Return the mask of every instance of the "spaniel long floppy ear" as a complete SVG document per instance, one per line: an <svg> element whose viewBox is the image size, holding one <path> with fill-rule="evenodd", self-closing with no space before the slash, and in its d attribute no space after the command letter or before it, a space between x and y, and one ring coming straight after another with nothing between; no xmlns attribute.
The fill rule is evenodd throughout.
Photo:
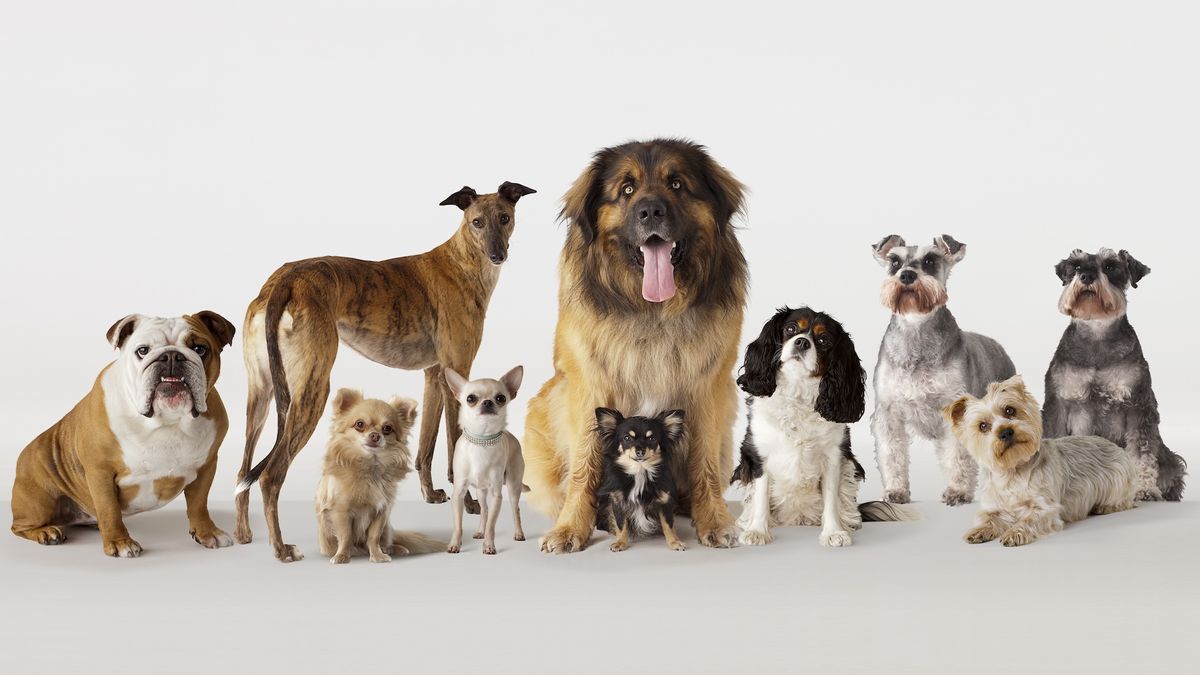
<svg viewBox="0 0 1200 675"><path fill-rule="evenodd" d="M454 193L438 204L441 206L454 205L464 211L479 197L474 189L468 186L463 186L460 190Z"/></svg>
<svg viewBox="0 0 1200 675"><path fill-rule="evenodd" d="M839 324L836 331L837 335L833 346L824 356L824 374L819 384L818 393L814 406L815 411L828 421L840 423L853 423L861 418L865 409L865 374L851 338Z"/></svg>
<svg viewBox="0 0 1200 675"><path fill-rule="evenodd" d="M1151 269L1136 259L1126 250L1122 249L1119 253L1119 257L1125 262L1128 272L1131 286L1136 289L1139 281L1144 277L1150 273Z"/></svg>
<svg viewBox="0 0 1200 675"><path fill-rule="evenodd" d="M663 425L668 438L673 442L677 442L682 436L684 431L685 415L684 411L675 409L661 412L655 417Z"/></svg>
<svg viewBox="0 0 1200 675"><path fill-rule="evenodd" d="M603 180L613 154L609 148L596 153L591 163L569 188L563 199L563 205L558 219L568 221L570 226L578 228L585 244L591 244L598 236L598 209L602 198Z"/></svg>
<svg viewBox="0 0 1200 675"><path fill-rule="evenodd" d="M707 188L713 195L715 199L715 214L719 230L723 232L729 227L734 216L743 212L745 200L745 186L725 168L710 157L704 147L697 148L703 158L703 179Z"/></svg>
<svg viewBox="0 0 1200 675"><path fill-rule="evenodd" d="M894 247L905 247L905 240L899 235L892 234L885 237L872 246L873 255L880 264L885 266L890 265L888 254Z"/></svg>
<svg viewBox="0 0 1200 675"><path fill-rule="evenodd" d="M522 197L531 194L535 194L536 190L514 182L505 181L498 188L497 193L505 200L514 204Z"/></svg>
<svg viewBox="0 0 1200 675"><path fill-rule="evenodd" d="M755 396L772 396L776 387L776 375L780 362L783 329L792 310L786 306L779 309L773 317L767 321L757 339L747 346L741 372L737 379L737 385L748 394Z"/></svg>

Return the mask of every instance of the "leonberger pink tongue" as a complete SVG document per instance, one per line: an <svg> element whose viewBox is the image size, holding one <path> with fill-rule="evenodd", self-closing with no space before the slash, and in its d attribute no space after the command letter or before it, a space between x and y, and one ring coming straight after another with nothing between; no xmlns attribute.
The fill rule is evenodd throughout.
<svg viewBox="0 0 1200 675"><path fill-rule="evenodd" d="M643 279L642 291L644 299L651 302L663 302L673 297L676 292L673 264L671 260L672 250L672 243L655 238L655 242L643 244L640 248L644 256Z"/></svg>

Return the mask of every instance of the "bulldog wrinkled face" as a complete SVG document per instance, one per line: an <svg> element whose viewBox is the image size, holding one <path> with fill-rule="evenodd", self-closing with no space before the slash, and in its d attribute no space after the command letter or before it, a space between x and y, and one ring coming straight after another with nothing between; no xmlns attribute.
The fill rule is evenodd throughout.
<svg viewBox="0 0 1200 675"><path fill-rule="evenodd" d="M951 269L965 256L966 246L946 234L936 238L930 246L906 246L903 238L896 235L889 235L873 246L874 255L887 274L881 288L880 302L896 315L925 315L948 302L947 282Z"/></svg>
<svg viewBox="0 0 1200 675"><path fill-rule="evenodd" d="M131 315L120 320L111 327L108 334L109 342L120 351L116 366L121 369L125 390L134 409L144 417L171 420L188 415L196 417L208 411L208 395L219 374L219 355L222 348L231 343L234 330L229 322L212 312L201 312L196 315L166 318Z"/></svg>
<svg viewBox="0 0 1200 675"><path fill-rule="evenodd" d="M951 425L953 432L972 456L983 466L996 470L1009 470L1024 464L1038 452L1042 435L1041 417L1038 403L1026 389L1021 376L1017 375L1004 381L990 384L984 398L963 396L945 409L944 414Z"/></svg>
<svg viewBox="0 0 1200 675"><path fill-rule="evenodd" d="M446 378L453 394L460 405L459 416L460 427L477 435L488 435L497 433L505 429L508 406L517 393L523 376L523 367L517 366L498 380L492 379L482 379L467 381L455 371L447 369Z"/></svg>

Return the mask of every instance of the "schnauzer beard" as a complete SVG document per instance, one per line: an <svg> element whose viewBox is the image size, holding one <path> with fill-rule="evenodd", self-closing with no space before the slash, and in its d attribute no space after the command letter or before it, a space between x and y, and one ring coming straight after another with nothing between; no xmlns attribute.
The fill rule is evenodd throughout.
<svg viewBox="0 0 1200 675"><path fill-rule="evenodd" d="M1090 286L1085 286L1077 276L1065 287L1060 298L1059 307L1060 311L1074 319L1090 320L1118 318L1125 313L1126 305L1124 294L1113 287L1106 277L1101 276Z"/></svg>
<svg viewBox="0 0 1200 675"><path fill-rule="evenodd" d="M927 314L948 302L948 296L943 286L930 276L921 275L913 284L906 286L895 276L885 279L881 289L881 303L894 314Z"/></svg>

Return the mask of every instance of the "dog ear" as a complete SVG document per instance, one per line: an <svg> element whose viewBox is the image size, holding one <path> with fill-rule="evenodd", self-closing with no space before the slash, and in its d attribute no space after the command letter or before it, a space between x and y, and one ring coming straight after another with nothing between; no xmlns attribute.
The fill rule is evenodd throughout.
<svg viewBox="0 0 1200 675"><path fill-rule="evenodd" d="M1056 274L1065 287L1075 275L1075 269L1074 264L1070 258L1065 258L1058 262L1054 268Z"/></svg>
<svg viewBox="0 0 1200 675"><path fill-rule="evenodd" d="M1139 281L1150 273L1151 269L1137 260L1126 250L1122 249L1119 253L1119 256L1126 265L1128 272L1131 286L1136 289Z"/></svg>
<svg viewBox="0 0 1200 675"><path fill-rule="evenodd" d="M137 322L144 318L141 314L132 314L124 317L113 324L108 330L106 334L107 339L114 349L120 349L131 333L135 330Z"/></svg>
<svg viewBox="0 0 1200 675"><path fill-rule="evenodd" d="M968 396L963 396L958 399L943 409L943 416L950 424L952 428L956 429L960 426L970 399Z"/></svg>
<svg viewBox="0 0 1200 675"><path fill-rule="evenodd" d="M596 430L602 438L607 438L612 436L615 432L616 428L624 419L620 412L609 408L600 407L595 409L596 423Z"/></svg>
<svg viewBox="0 0 1200 675"><path fill-rule="evenodd" d="M468 186L464 186L460 190L452 194L440 203L439 206L454 205L464 211L479 197L475 190Z"/></svg>
<svg viewBox="0 0 1200 675"><path fill-rule="evenodd" d="M731 221L736 214L743 213L745 198L745 186L731 174L728 170L711 158L703 147L697 146L699 153L703 159L702 172L704 183L715 199L715 213L718 229L721 233L730 226Z"/></svg>
<svg viewBox="0 0 1200 675"><path fill-rule="evenodd" d="M514 204L523 196L536 193L536 190L514 182L504 181L498 188L497 193L505 200Z"/></svg>
<svg viewBox="0 0 1200 675"><path fill-rule="evenodd" d="M782 331L792 310L786 306L779 309L773 317L767 321L757 339L747 346L741 371L737 379L737 385L748 394L755 396L769 396L774 393L776 386L776 373L779 367L782 343Z"/></svg>
<svg viewBox="0 0 1200 675"><path fill-rule="evenodd" d="M887 255L894 247L905 247L905 240L898 235L892 234L885 237L872 246L873 253L878 262L882 265L886 266L891 265Z"/></svg>
<svg viewBox="0 0 1200 675"><path fill-rule="evenodd" d="M683 435L685 419L685 413L681 410L676 409L661 412L655 417L663 425L669 439L673 442L677 442Z"/></svg>
<svg viewBox="0 0 1200 675"><path fill-rule="evenodd" d="M410 424L416 417L418 404L416 400L408 397L397 396L392 398L389 404L396 412L397 416L403 421Z"/></svg>
<svg viewBox="0 0 1200 675"><path fill-rule="evenodd" d="M523 366L518 365L506 373L500 380L508 390L510 398L516 398L519 389L523 379Z"/></svg>
<svg viewBox="0 0 1200 675"><path fill-rule="evenodd" d="M333 410L334 416L339 416L344 414L364 399L361 391L345 388L337 390L333 403Z"/></svg>
<svg viewBox="0 0 1200 675"><path fill-rule="evenodd" d="M966 245L956 240L949 235L944 234L934 239L934 244L941 252L944 258L952 264L956 264L964 258L966 253Z"/></svg>
<svg viewBox="0 0 1200 675"><path fill-rule="evenodd" d="M451 368L444 369L444 376L451 390L452 395L457 398L467 383L467 380L461 375Z"/></svg>
<svg viewBox="0 0 1200 675"><path fill-rule="evenodd" d="M815 411L828 421L840 423L853 423L861 418L865 409L865 374L851 338L839 325L837 338L829 352L824 357L825 365L824 374L819 384L818 394L814 406Z"/></svg>
<svg viewBox="0 0 1200 675"><path fill-rule="evenodd" d="M216 312L205 310L192 315L198 320L216 337L222 347L231 345L236 330L233 324Z"/></svg>
<svg viewBox="0 0 1200 675"><path fill-rule="evenodd" d="M596 153L591 163L572 185L564 196L562 208L558 219L568 221L571 226L578 227L585 244L591 244L598 235L598 212L603 186L602 182L613 153L609 148Z"/></svg>

